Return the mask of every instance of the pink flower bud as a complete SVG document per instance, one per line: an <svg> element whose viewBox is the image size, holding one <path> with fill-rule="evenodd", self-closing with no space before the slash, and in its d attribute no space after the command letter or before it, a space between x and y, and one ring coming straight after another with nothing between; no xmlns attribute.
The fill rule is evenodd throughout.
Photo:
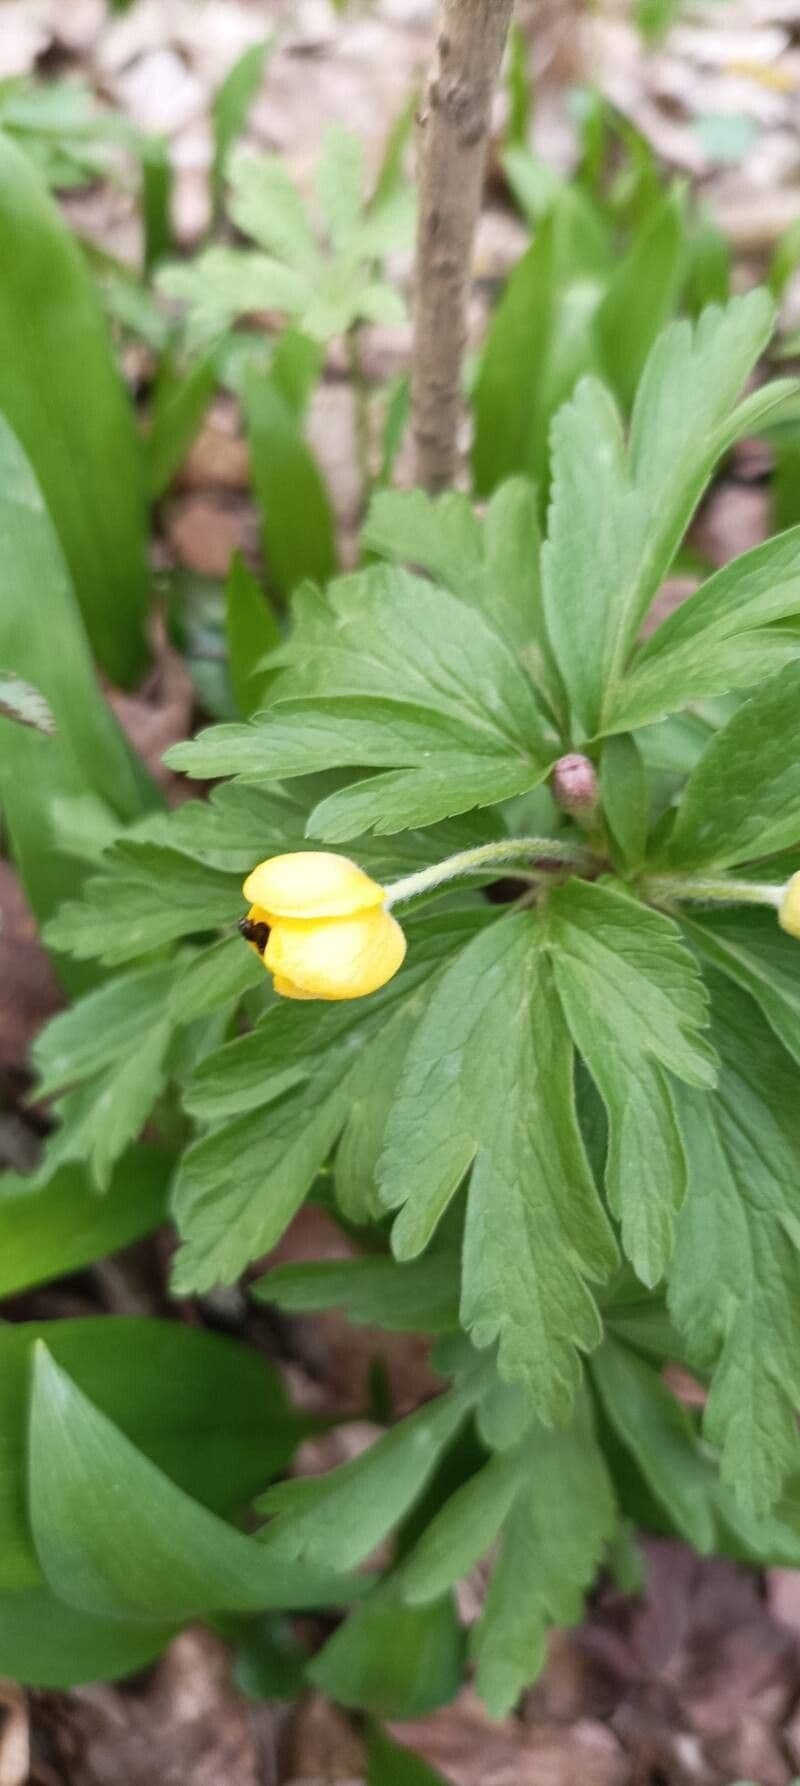
<svg viewBox="0 0 800 1786"><path fill-rule="evenodd" d="M597 775L593 764L587 757L579 753L570 753L557 760L552 773L551 790L555 801L566 812L577 817L587 817L595 810L598 798L598 786Z"/></svg>

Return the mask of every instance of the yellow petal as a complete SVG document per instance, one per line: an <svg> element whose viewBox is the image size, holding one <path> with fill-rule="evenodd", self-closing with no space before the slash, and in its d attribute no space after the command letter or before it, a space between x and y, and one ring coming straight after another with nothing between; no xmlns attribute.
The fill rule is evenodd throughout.
<svg viewBox="0 0 800 1786"><path fill-rule="evenodd" d="M406 950L405 937L397 921L382 908L363 912L355 917L305 922L282 918L272 927L264 959L265 965L275 976L275 988L280 994L288 984L293 989L283 994L292 997L302 996L330 1000L343 1000L366 996L390 980L402 964Z"/></svg>
<svg viewBox="0 0 800 1786"><path fill-rule="evenodd" d="M784 930L794 937L800 938L800 873L795 873L790 879L784 891L778 914L780 924Z"/></svg>
<svg viewBox="0 0 800 1786"><path fill-rule="evenodd" d="M348 858L328 852L289 852L266 860L251 871L243 885L244 898L264 908L271 925L277 917L301 918L343 917L381 906L385 891Z"/></svg>

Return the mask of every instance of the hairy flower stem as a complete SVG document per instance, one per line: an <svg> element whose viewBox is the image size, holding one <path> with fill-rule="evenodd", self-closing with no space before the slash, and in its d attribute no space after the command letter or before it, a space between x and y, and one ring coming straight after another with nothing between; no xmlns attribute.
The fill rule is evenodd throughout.
<svg viewBox="0 0 800 1786"><path fill-rule="evenodd" d="M583 846L548 837L518 837L491 842L458 853L439 863L398 880L386 889L386 908L415 897L457 878L497 866L519 863L529 870L538 861L547 862L578 873L587 872L597 868L599 859Z"/></svg>
<svg viewBox="0 0 800 1786"><path fill-rule="evenodd" d="M643 884L642 892L656 903L687 900L713 903L762 905L779 908L785 891L784 885L741 881L723 877L674 876L649 877Z"/></svg>

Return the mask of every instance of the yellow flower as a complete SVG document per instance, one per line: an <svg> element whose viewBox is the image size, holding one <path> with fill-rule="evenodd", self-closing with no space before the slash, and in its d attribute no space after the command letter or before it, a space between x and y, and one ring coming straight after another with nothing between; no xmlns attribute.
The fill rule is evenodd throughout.
<svg viewBox="0 0 800 1786"><path fill-rule="evenodd" d="M385 891L350 860L325 851L278 855L259 864L244 881L243 892L251 907L240 928L272 974L276 993L295 999L345 1000L366 996L390 980L402 964L407 946L401 927L384 906Z"/></svg>
<svg viewBox="0 0 800 1786"><path fill-rule="evenodd" d="M784 888L778 911L780 926L791 935L800 938L800 873L795 873L789 880Z"/></svg>

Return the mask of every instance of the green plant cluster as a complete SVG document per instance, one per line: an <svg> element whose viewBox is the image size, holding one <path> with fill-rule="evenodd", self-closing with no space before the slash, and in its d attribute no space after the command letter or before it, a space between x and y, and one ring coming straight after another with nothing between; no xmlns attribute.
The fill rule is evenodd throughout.
<svg viewBox="0 0 800 1786"><path fill-rule="evenodd" d="M61 1685L137 1669L189 1620L205 1619L231 1640L246 1690L289 1695L307 1680L376 1718L419 1715L457 1692L468 1657L490 1710L506 1712L541 1668L550 1627L575 1622L600 1568L637 1580L636 1530L676 1533L701 1551L800 1567L800 1201L800 950L759 893L800 870L800 527L790 528L711 575L643 640L642 629L717 466L740 437L771 429L797 398L791 379L746 388L773 335L773 302L763 289L668 322L687 290L683 205L662 192L612 276L609 208L577 185L536 199L544 214L496 312L473 384L476 496L373 489L358 570L338 576L324 496L301 429L324 339L398 307L382 265L408 198L363 203L358 151L337 135L318 180L333 252L327 264L279 166L233 163L231 217L259 247L219 246L159 282L190 305L189 351L148 287L161 358L152 433L143 452L111 352L94 279L20 148L0 133L0 240L14 225L19 246L1 291L0 431L0 799L10 848L71 1001L34 1045L38 1095L52 1100L55 1125L33 1176L7 1175L0 1188L0 1294L7 1298L99 1260L170 1221L179 1235L171 1293L199 1301L242 1279L254 1302L291 1313L342 1309L351 1322L433 1336L442 1390L353 1461L315 1478L285 1475L310 1422L291 1407L274 1369L242 1343L178 1321L120 1317L0 1324L0 1673ZM225 720L168 753L170 765L216 787L168 815L99 694L93 663L131 684L146 658L146 499L163 495L220 378L243 397L274 597L293 593L290 616L236 560L224 594L224 675L205 707ZM537 834L549 859L432 887L407 908L407 962L382 991L353 1003L282 1002L237 933L246 872L274 853L340 848L380 883L433 867L457 852ZM351 1259L261 1269L306 1198L322 1206L353 1243ZM593 766L599 800L579 823L552 798L554 765L576 751ZM425 1786L434 1776L374 1731L374 1780ZM456 1612L456 1585L488 1557L494 1565L481 1613L467 1638ZM267 304L291 320L270 352L231 325ZM668 1362L688 1368L707 1390L702 1416L680 1404L663 1379ZM329 1635L309 1662L287 1621L299 1609L322 1611ZM523 325L533 354L530 386L519 375ZM659 267L660 308L640 276Z"/></svg>

